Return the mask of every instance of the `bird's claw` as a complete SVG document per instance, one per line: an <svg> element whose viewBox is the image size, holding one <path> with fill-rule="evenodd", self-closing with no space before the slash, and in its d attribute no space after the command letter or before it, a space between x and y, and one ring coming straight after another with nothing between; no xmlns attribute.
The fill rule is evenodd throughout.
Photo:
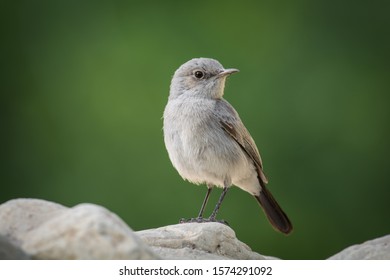
<svg viewBox="0 0 390 280"><path fill-rule="evenodd" d="M183 224L184 223L199 223L216 222L221 223L225 225L230 226L228 222L225 220L216 220L215 217L206 218L200 217L196 217L198 218L191 218L187 219L185 218L181 218L179 221L179 223Z"/></svg>

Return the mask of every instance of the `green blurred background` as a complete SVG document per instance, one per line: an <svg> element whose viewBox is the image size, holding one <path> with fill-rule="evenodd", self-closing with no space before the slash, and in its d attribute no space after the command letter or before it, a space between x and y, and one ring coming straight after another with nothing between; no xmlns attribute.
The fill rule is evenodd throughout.
<svg viewBox="0 0 390 280"><path fill-rule="evenodd" d="M171 75L181 64L194 57L210 57L218 59L224 66L238 68L241 72L229 78L225 92L226 99L235 106L260 149L270 183L269 187L294 223L295 231L288 238L274 231L251 196L235 188L229 192L218 217L228 220L239 239L260 253L288 259L319 259L326 258L350 245L390 233L389 142L389 113L390 87L389 54L390 22L388 2L322 1L93 1L0 1L1 54L0 117L1 130L0 203L14 198L27 197L46 199L70 206L85 202L100 204L115 212L136 231L177 223L181 217L196 217L207 188L183 181L171 165L164 146L161 119L168 94ZM219 195L220 190L213 193L207 212L210 213Z"/></svg>

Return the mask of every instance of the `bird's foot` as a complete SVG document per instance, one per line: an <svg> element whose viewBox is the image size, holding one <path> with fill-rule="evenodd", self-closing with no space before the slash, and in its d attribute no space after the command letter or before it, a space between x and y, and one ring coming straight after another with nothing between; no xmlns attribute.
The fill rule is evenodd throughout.
<svg viewBox="0 0 390 280"><path fill-rule="evenodd" d="M179 223L201 223L208 222L206 218L205 220L203 217L199 217L195 218L191 218L187 219L185 218L181 218L179 221Z"/></svg>
<svg viewBox="0 0 390 280"><path fill-rule="evenodd" d="M196 217L198 218L188 218L190 219L181 218L179 221L179 223L199 223L216 222L221 223L225 225L230 226L228 222L224 220L216 220L215 217L206 218L200 217Z"/></svg>

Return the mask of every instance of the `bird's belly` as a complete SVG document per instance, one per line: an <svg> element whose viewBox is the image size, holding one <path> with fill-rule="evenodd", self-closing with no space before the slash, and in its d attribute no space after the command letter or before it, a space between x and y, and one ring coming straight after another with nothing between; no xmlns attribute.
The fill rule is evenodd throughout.
<svg viewBox="0 0 390 280"><path fill-rule="evenodd" d="M232 138L222 132L223 137L216 138L210 137L203 133L193 133L193 130L177 131L173 137L165 143L171 147L169 155L174 166L182 177L187 180L197 184L205 183L223 188L227 183L230 187L231 182L238 182L246 178L253 176L255 172L253 165L241 148ZM230 141L232 145L226 145Z"/></svg>

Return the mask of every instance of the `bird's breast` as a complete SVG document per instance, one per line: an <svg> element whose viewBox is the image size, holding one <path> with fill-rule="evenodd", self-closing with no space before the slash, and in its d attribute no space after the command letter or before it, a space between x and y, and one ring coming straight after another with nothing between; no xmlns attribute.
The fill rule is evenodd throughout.
<svg viewBox="0 0 390 280"><path fill-rule="evenodd" d="M220 127L219 122L216 118L214 113L212 104L201 102L191 102L191 104L176 103L168 104L164 113L164 137L169 156L174 166L178 171L182 177L195 183L208 183L222 187L226 180L234 180L253 168L247 157L237 143Z"/></svg>

